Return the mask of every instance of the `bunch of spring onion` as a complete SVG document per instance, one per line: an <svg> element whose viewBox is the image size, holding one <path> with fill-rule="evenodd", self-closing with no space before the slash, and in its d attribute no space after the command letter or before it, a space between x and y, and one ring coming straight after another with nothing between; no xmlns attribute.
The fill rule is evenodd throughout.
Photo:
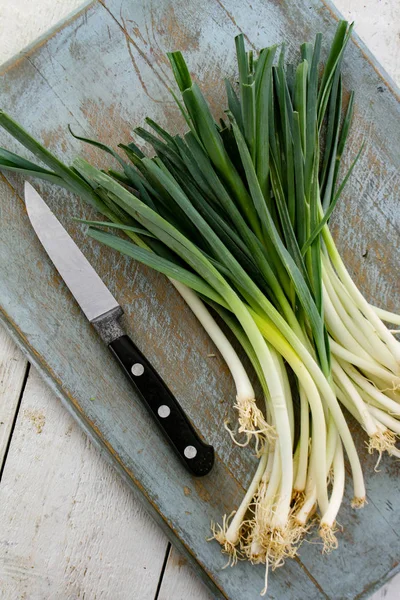
<svg viewBox="0 0 400 600"><path fill-rule="evenodd" d="M253 445L259 458L257 470L239 508L212 529L233 565L239 557L275 568L294 555L312 523L317 520L325 551L336 546L336 517L342 502L345 482L344 452L350 463L354 493L353 507L364 506L365 488L359 457L341 406L345 406L367 432L369 450L400 456L395 444L400 428L400 345L383 321L400 324L400 317L371 306L363 297L346 270L328 228L329 219L362 150L343 176L339 170L353 114L353 93L344 108L341 73L342 57L353 27L342 21L338 26L325 63L321 68L321 36L301 46L298 65L286 64L284 47L263 48L257 56L245 50L243 36L236 37L238 83L226 81L227 103L226 116L217 123L198 85L193 81L180 51L168 55L182 99L173 94L189 130L183 137L169 132L150 119L145 119L149 129L137 128L134 133L156 152L149 158L135 141L120 145L121 154L100 142L79 138L111 154L121 168L103 172L79 157L70 169L44 148L5 113L0 113L0 124L39 159L45 168L4 149L0 151L0 167L50 181L76 193L108 220L88 221L88 233L95 239L167 275L205 327L226 360L237 387L238 426L229 432L238 444ZM250 381L234 349L205 306L204 301L226 323L249 357L263 389L265 404L257 406Z"/></svg>

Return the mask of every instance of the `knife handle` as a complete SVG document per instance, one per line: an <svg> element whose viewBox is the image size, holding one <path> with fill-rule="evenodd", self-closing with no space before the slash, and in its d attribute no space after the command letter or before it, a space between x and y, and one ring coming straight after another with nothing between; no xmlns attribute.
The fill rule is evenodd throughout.
<svg viewBox="0 0 400 600"><path fill-rule="evenodd" d="M118 361L145 405L153 416L174 449L188 470L195 476L203 476L209 473L214 463L214 451L213 447L203 442L194 429L185 413L160 376L127 335L123 335L109 343L109 348Z"/></svg>

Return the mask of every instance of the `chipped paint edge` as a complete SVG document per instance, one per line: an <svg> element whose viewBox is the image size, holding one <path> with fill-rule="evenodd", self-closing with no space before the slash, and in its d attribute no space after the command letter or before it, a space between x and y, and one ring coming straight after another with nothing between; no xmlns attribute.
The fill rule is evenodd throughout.
<svg viewBox="0 0 400 600"><path fill-rule="evenodd" d="M400 88L372 52L367 45L353 29L353 31L350 39L360 51L363 56L382 80L399 103L400 103ZM323 6L327 9L335 20L341 20L345 18L331 0L319 0Z"/></svg>
<svg viewBox="0 0 400 600"><path fill-rule="evenodd" d="M13 68L23 59L28 57L64 28L97 4L97 0L86 0L86 2L69 13L38 37L36 38L15 55L8 59L0 65L0 77Z"/></svg>

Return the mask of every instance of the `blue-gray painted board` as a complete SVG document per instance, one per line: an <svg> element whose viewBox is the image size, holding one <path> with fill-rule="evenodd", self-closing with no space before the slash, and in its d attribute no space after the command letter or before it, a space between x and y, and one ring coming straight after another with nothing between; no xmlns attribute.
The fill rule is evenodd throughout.
<svg viewBox="0 0 400 600"><path fill-rule="evenodd" d="M80 229L69 217L89 214L87 208L70 195L44 185L38 187L126 310L126 327L169 384L206 440L216 445L218 457L215 473L201 481L192 480L177 464L116 367L85 320L31 231L21 200L21 180L7 175L1 182L0 265L0 304L3 316L21 344L88 432L92 435L177 544L189 557L217 596L243 600L257 597L262 585L263 569L242 563L233 569L222 569L225 562L216 543L206 543L210 521L238 504L255 463L250 454L233 447L228 436L220 433L223 419L232 414L234 388L221 358L208 356L216 351L192 315L165 279L85 238ZM194 0L115 2L93 5L3 71L0 104L54 151L68 161L80 153L101 164L102 156L68 136L66 125L111 144L129 140L132 129L147 115L180 131L183 125L167 91L172 79L164 56L167 50L182 49L193 72L205 90L216 114L225 106L221 76L234 77L234 35L242 30L256 47L286 39L290 54L295 52L298 44L321 30L329 41L332 37L336 15L331 6L317 2L285 2L204 0L200 7ZM366 150L335 218L335 231L345 262L368 297L386 307L399 309L398 248L399 212L396 206L399 186L399 108L396 89L355 37L348 50L344 65L345 85L357 91L357 109L347 162L366 138ZM374 461L364 453L369 505L361 512L345 508L339 517L344 529L339 550L326 558L316 544L303 544L299 562L292 561L270 577L269 597L279 599L359 598L367 594L395 568L400 556L398 463L384 459L379 473L373 472ZM18 146L2 133L0 143L14 149ZM360 431L353 427L361 449L364 443Z"/></svg>

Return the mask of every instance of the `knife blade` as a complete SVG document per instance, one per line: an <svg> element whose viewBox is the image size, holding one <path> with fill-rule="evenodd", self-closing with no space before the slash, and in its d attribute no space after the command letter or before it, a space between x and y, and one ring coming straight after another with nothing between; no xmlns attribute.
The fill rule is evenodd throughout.
<svg viewBox="0 0 400 600"><path fill-rule="evenodd" d="M203 476L210 472L214 462L214 448L201 440L179 403L151 364L125 332L119 320L123 313L122 308L70 236L32 185L25 182L25 202L30 221L39 239L53 263L89 321L95 328L103 341L117 360L140 398L161 429L171 446L188 470L195 476Z"/></svg>

